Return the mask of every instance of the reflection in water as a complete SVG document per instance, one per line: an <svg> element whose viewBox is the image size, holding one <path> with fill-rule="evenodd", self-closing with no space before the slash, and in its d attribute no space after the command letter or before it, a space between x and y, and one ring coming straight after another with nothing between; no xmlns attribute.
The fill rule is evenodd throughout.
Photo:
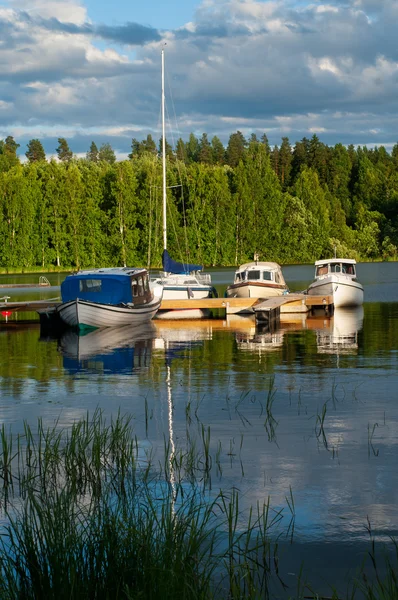
<svg viewBox="0 0 398 600"><path fill-rule="evenodd" d="M358 348L358 333L362 328L364 311L363 306L352 308L342 308L336 309L332 317L325 322L325 328L316 332L318 353L337 354L348 354L357 352Z"/></svg>
<svg viewBox="0 0 398 600"><path fill-rule="evenodd" d="M23 418L33 424L39 416L50 424L62 414L63 426L99 406L109 415L119 410L132 416L141 451L162 454L169 439L170 483L181 476L175 456L192 448L203 449L203 431L208 431L212 489L229 490L239 485L242 512L270 496L270 505L290 517L285 498L294 497L295 527L293 544L286 538L292 565L282 562L292 594L294 574L299 572L301 561L310 566L310 577L340 585L349 559L353 568L368 549L367 517L377 532L377 541L396 535L398 521L396 464L398 420L398 303L392 299L390 303L365 304L364 310L336 310L333 317L282 315L278 329L272 332L256 329L254 319L236 316L197 322L153 322L147 334L126 328L93 332L83 337L69 332L58 341L38 343L38 329L0 331L0 388L2 396L1 421L23 433ZM277 443L269 432L269 423L277 423ZM319 431L324 434L325 444L320 443ZM140 359L148 368L138 369ZM61 367L73 365L74 373ZM127 378L122 374L134 372L134 377ZM108 377L109 372L123 375Z"/></svg>
<svg viewBox="0 0 398 600"><path fill-rule="evenodd" d="M88 371L100 373L128 373L139 367L148 367L150 361L152 342L155 335L155 330L151 322L136 327L126 326L114 328L97 329L84 334L71 330L65 331L59 340L58 349L63 355L64 368L73 373L81 371Z"/></svg>

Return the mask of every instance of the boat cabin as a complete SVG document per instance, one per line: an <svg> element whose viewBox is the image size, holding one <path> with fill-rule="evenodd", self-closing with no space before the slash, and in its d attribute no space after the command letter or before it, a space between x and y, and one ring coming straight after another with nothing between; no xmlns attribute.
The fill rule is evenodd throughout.
<svg viewBox="0 0 398 600"><path fill-rule="evenodd" d="M337 259L321 260L315 262L315 277L321 277L331 273L341 273L355 277L356 275L356 261L353 259Z"/></svg>
<svg viewBox="0 0 398 600"><path fill-rule="evenodd" d="M280 266L276 263L268 262L258 262L256 263L248 263L240 266L235 275L235 283L240 283L248 281L262 281L279 284L280 285L286 285L283 276Z"/></svg>
<svg viewBox="0 0 398 600"><path fill-rule="evenodd" d="M152 298L152 294L149 283L148 273L146 269L124 268L111 268L86 271L80 271L67 276L61 285L61 295L63 303L78 299L85 300L102 304L121 305L133 303L134 305L143 304L150 302Z"/></svg>

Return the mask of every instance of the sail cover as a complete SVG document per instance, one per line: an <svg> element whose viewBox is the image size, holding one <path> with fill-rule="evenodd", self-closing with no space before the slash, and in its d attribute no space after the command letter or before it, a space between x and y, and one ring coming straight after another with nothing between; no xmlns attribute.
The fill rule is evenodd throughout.
<svg viewBox="0 0 398 600"><path fill-rule="evenodd" d="M203 266L195 264L181 263L174 261L170 256L167 250L163 250L162 258L163 270L166 272L176 274L187 274L193 271L199 271L203 269Z"/></svg>

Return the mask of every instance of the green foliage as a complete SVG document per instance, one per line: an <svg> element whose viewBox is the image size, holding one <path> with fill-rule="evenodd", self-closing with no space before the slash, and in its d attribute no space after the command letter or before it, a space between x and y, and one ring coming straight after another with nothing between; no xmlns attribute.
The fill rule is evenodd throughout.
<svg viewBox="0 0 398 600"><path fill-rule="evenodd" d="M58 157L58 159L62 162L70 162L73 156L73 152L71 151L65 138L58 138L58 144L59 144L56 150Z"/></svg>
<svg viewBox="0 0 398 600"><path fill-rule="evenodd" d="M99 150L98 156L98 160L106 162L110 164L114 164L116 161L116 156L114 151L109 143L106 143L102 144Z"/></svg>
<svg viewBox="0 0 398 600"><path fill-rule="evenodd" d="M28 150L25 154L29 162L35 162L44 161L46 158L45 151L39 139L33 139L29 141L27 146Z"/></svg>
<svg viewBox="0 0 398 600"><path fill-rule="evenodd" d="M94 141L90 144L90 148L86 155L86 157L88 161L97 163L99 160L99 152L97 147Z"/></svg>
<svg viewBox="0 0 398 600"><path fill-rule="evenodd" d="M287 136L271 150L265 133L259 138L253 133L247 142L240 131L231 135L226 150L217 136L210 141L204 132L199 141L192 132L187 142L179 139L175 150L166 142L169 251L176 259L212 265L229 265L252 259L255 252L265 260L310 262L331 253L336 245L344 255L371 260L378 258L393 260L397 257L398 239L398 143L390 154L382 147L372 149L324 145L315 134L310 140L304 138L292 147ZM21 166L16 153L19 146L11 135L0 141L0 268L83 267L133 263L157 266L161 265L162 239L161 156L150 133L144 141L133 139L130 160L117 162L115 153L109 144L103 144L99 150L93 140L85 159L74 159L65 138L58 138L57 154L60 160L47 162L42 144L38 139L30 140L26 154L29 161Z"/></svg>

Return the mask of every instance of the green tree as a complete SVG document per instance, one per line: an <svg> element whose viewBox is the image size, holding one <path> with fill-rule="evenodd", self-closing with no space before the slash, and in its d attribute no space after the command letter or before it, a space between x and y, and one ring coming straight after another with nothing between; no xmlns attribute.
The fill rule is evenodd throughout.
<svg viewBox="0 0 398 600"><path fill-rule="evenodd" d="M199 142L198 140L192 132L189 137L189 139L186 145L186 151L188 163L190 164L198 161L199 149Z"/></svg>
<svg viewBox="0 0 398 600"><path fill-rule="evenodd" d="M99 152L97 146L94 141L92 141L90 147L89 151L86 153L86 157L88 161L96 163L99 161Z"/></svg>
<svg viewBox="0 0 398 600"><path fill-rule="evenodd" d="M295 195L303 202L307 215L307 231L308 231L306 252L308 259L312 261L320 258L325 254L328 244L330 229L329 211L330 207L326 198L325 193L320 184L317 173L311 169L307 168L303 168L297 179L293 190Z"/></svg>
<svg viewBox="0 0 398 600"><path fill-rule="evenodd" d="M247 146L247 142L242 133L239 130L235 133L231 134L228 143L226 151L226 163L232 167L235 167L239 164L240 160L243 160L246 146Z"/></svg>
<svg viewBox="0 0 398 600"><path fill-rule="evenodd" d="M176 156L177 160L182 162L187 165L187 155L186 146L182 138L177 139L176 152Z"/></svg>
<svg viewBox="0 0 398 600"><path fill-rule="evenodd" d="M121 161L112 166L107 174L110 195L108 201L108 208L110 241L113 246L114 250L113 254L116 258L117 263L126 266L136 264L137 257L138 232L136 228L137 218L137 213L136 180L133 168L133 163L129 161Z"/></svg>
<svg viewBox="0 0 398 600"><path fill-rule="evenodd" d="M58 158L61 162L65 162L67 163L71 161L73 157L73 152L71 151L65 138L58 138L58 147L56 148L56 152L58 156Z"/></svg>
<svg viewBox="0 0 398 600"><path fill-rule="evenodd" d="M282 142L279 151L278 161L279 163L279 177L283 190L286 190L290 183L290 177L292 158L292 151L288 137L282 137Z"/></svg>
<svg viewBox="0 0 398 600"><path fill-rule="evenodd" d="M216 165L223 165L225 162L225 149L221 141L217 136L213 136L212 141L211 139L212 155L212 163Z"/></svg>
<svg viewBox="0 0 398 600"><path fill-rule="evenodd" d="M203 133L199 142L199 146L198 161L205 164L212 164L212 160L213 158L212 153L212 149L206 133Z"/></svg>
<svg viewBox="0 0 398 600"><path fill-rule="evenodd" d="M14 140L13 136L7 136L4 144L5 152L12 156L16 157L17 149L21 146Z"/></svg>
<svg viewBox="0 0 398 600"><path fill-rule="evenodd" d="M102 144L99 150L98 157L99 161L101 161L106 162L110 164L114 164L116 161L116 156L114 151L109 143L105 143L103 144Z"/></svg>
<svg viewBox="0 0 398 600"><path fill-rule="evenodd" d="M46 157L44 149L41 143L38 139L31 139L27 145L28 150L25 154L27 158L30 163L42 161L46 160Z"/></svg>

